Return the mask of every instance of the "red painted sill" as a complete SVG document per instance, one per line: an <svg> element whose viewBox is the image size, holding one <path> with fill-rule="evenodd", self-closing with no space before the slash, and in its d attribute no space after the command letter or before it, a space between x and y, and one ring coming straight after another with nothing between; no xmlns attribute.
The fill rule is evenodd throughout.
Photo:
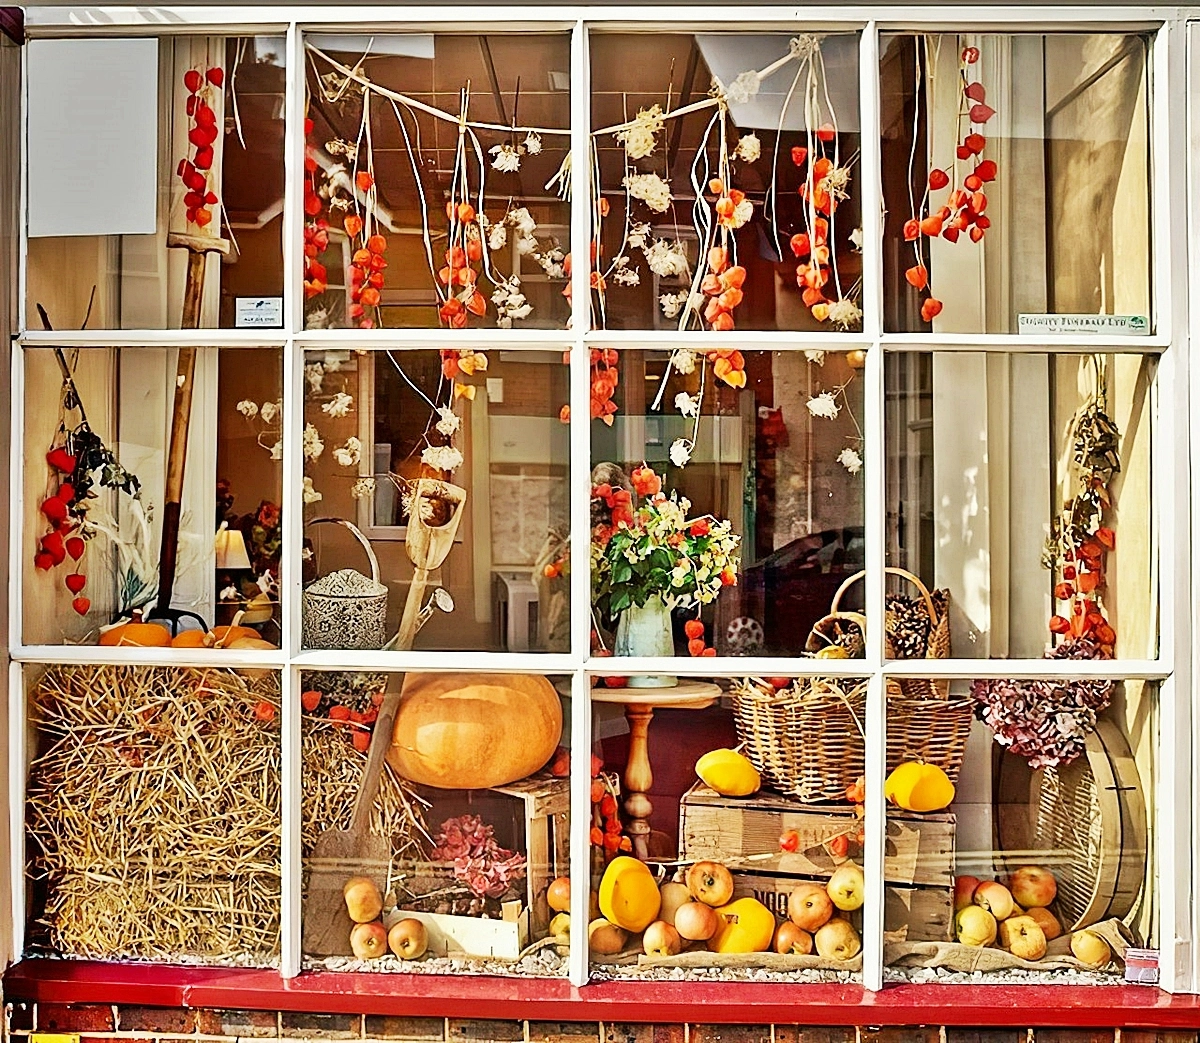
<svg viewBox="0 0 1200 1043"><path fill-rule="evenodd" d="M575 988L563 981L489 977L362 974L318 972L286 980L273 971L28 959L13 966L4 978L5 1001L136 1004L172 1007L267 1009L306 1012L389 1014L559 1021L627 1021L735 1023L793 1023L815 1025L919 1025L1053 1027L1200 1028L1200 996L1173 996L1149 986L971 985L906 984L890 986L876 994L849 985L679 982L610 982Z"/></svg>

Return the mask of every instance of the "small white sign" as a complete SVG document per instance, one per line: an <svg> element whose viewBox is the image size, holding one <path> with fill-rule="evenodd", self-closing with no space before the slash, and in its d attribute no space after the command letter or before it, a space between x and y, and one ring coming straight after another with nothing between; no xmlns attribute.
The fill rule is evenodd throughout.
<svg viewBox="0 0 1200 1043"><path fill-rule="evenodd" d="M271 297L251 298L237 297L236 301L235 318L235 328L281 328L283 324L283 297Z"/></svg>
<svg viewBox="0 0 1200 1043"><path fill-rule="evenodd" d="M1024 335L1097 334L1119 336L1149 336L1151 331L1147 316L1133 315L1058 314L1020 314L1018 320L1018 333Z"/></svg>

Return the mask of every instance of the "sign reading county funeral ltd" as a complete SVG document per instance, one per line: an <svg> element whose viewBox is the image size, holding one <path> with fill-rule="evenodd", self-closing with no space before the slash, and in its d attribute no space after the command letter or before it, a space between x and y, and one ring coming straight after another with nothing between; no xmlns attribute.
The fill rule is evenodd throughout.
<svg viewBox="0 0 1200 1043"><path fill-rule="evenodd" d="M1055 314L1020 314L1018 320L1018 333L1029 335L1082 334L1102 334L1120 336L1147 336L1151 333L1148 317L1137 315Z"/></svg>

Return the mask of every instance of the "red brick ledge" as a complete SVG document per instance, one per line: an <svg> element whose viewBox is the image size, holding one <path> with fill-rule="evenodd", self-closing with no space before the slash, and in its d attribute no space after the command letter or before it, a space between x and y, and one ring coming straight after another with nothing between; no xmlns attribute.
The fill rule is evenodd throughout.
<svg viewBox="0 0 1200 1043"><path fill-rule="evenodd" d="M1167 1029L1200 1027L1200 996L1174 996L1147 986L969 985L897 984L873 995L858 986L711 982L608 982L576 988L563 981L465 976L445 977L317 972L286 980L273 971L30 959L17 964L4 976L4 998L10 1002L133 1004L164 1007L231 1008L312 1012L565 1021L755 1023L897 1026L901 1025L1099 1027Z"/></svg>

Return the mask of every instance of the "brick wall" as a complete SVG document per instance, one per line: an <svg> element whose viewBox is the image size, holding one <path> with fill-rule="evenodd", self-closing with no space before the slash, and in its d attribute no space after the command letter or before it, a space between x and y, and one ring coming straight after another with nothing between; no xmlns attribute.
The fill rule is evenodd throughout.
<svg viewBox="0 0 1200 1043"><path fill-rule="evenodd" d="M5 1008L8 1034L13 1043L26 1043L32 1033L79 1033L82 1043L238 1043L243 1041L293 1043L297 1040L364 1040L391 1043L1200 1043L1197 1031L1140 1031L1115 1029L967 1028L917 1027L893 1028L762 1025L665 1024L478 1020L258 1011L15 1003Z"/></svg>

